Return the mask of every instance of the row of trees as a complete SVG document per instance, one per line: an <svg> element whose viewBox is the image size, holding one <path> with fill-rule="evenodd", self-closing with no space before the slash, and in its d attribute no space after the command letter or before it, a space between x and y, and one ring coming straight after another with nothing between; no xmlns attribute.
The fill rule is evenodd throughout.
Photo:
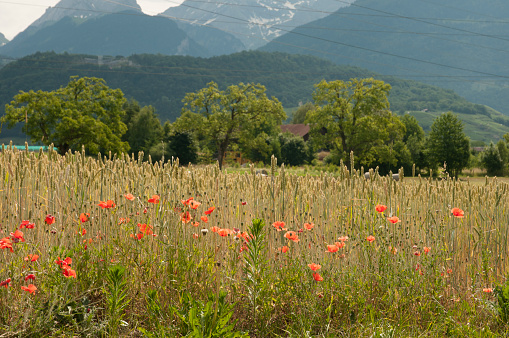
<svg viewBox="0 0 509 338"><path fill-rule="evenodd" d="M469 141L463 132L462 122L453 113L444 113L435 120L427 137L414 117L407 115L399 117L391 113L387 97L391 87L382 81L371 79L353 79L349 81L323 81L314 86L313 103L308 103L296 112L293 120L311 125L310 142L289 134L281 134L279 126L286 117L279 99L267 97L264 85L249 83L229 86L222 91L214 81L202 89L184 96L181 115L174 123L166 122L162 125L151 105L142 107L135 101L126 101L120 89L109 89L102 79L72 77L68 85L52 92L20 92L6 108L6 113L1 119L10 127L24 121L24 131L34 142L53 143L62 154L68 151L81 149L83 144L89 153L101 151L147 153L155 159L179 157L181 163L196 162L199 154L205 160L217 159L221 167L227 150L238 151L252 161L268 162L273 154L287 164L298 165L312 160L314 151L321 149L330 150L329 162L350 164L350 152L355 154L355 166L368 168L378 166L383 173L402 167L410 169L414 163L419 169L428 168L433 169L443 164L451 174L456 175L468 164L470 154Z"/></svg>

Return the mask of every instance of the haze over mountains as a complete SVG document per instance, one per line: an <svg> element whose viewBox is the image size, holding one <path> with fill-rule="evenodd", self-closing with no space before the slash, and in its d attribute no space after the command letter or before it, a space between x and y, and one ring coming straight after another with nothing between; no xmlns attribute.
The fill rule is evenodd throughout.
<svg viewBox="0 0 509 338"><path fill-rule="evenodd" d="M0 33L0 46L2 46L6 44L6 43L10 41L3 35L5 34Z"/></svg>

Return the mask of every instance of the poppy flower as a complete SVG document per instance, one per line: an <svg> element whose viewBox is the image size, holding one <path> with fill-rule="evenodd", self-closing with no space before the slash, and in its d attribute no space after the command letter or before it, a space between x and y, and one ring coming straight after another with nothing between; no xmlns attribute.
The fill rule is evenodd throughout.
<svg viewBox="0 0 509 338"><path fill-rule="evenodd" d="M32 280L36 280L34 279L36 278L34 274L30 274L25 277L25 281L30 280L28 279Z"/></svg>
<svg viewBox="0 0 509 338"><path fill-rule="evenodd" d="M366 240L371 243L371 242L375 241L375 237L372 235L371 235L367 237Z"/></svg>
<svg viewBox="0 0 509 338"><path fill-rule="evenodd" d="M97 205L104 209L115 208L116 206L116 205L112 200L109 200L105 201L99 201L101 202Z"/></svg>
<svg viewBox="0 0 509 338"><path fill-rule="evenodd" d="M33 229L35 226L35 224L34 223L30 223L30 221L28 220L23 220L20 225L19 228L20 229L25 228L29 229Z"/></svg>
<svg viewBox="0 0 509 338"><path fill-rule="evenodd" d="M284 246L278 249L283 253L285 253L289 251L289 247L288 246Z"/></svg>
<svg viewBox="0 0 509 338"><path fill-rule="evenodd" d="M215 209L215 207L213 206L211 207L209 207L208 210L207 210L203 213L206 215L210 215Z"/></svg>
<svg viewBox="0 0 509 338"><path fill-rule="evenodd" d="M153 195L152 197L148 199L148 201L149 203L158 204L160 203L160 196L158 195Z"/></svg>
<svg viewBox="0 0 509 338"><path fill-rule="evenodd" d="M129 193L128 194L124 194L124 197L127 199L131 201L135 200L135 196Z"/></svg>
<svg viewBox="0 0 509 338"><path fill-rule="evenodd" d="M285 233L284 237L295 242L299 242L299 239L297 233L293 231L289 231Z"/></svg>
<svg viewBox="0 0 509 338"><path fill-rule="evenodd" d="M62 272L65 277L70 278L70 277L77 278L77 275L74 269L73 271L68 265L64 265L62 268Z"/></svg>
<svg viewBox="0 0 509 338"><path fill-rule="evenodd" d="M57 219L53 216L49 214L45 217L45 223L49 225L54 224L56 220Z"/></svg>
<svg viewBox="0 0 509 338"><path fill-rule="evenodd" d="M445 271L449 274L453 273L452 272L452 268L451 270L450 268Z"/></svg>
<svg viewBox="0 0 509 338"><path fill-rule="evenodd" d="M198 237L200 236L196 233L193 233L193 235L192 235L194 239L200 238Z"/></svg>
<svg viewBox="0 0 509 338"><path fill-rule="evenodd" d="M288 229L284 228L285 226L285 222L279 221L277 221L272 224L276 229L278 231L286 230Z"/></svg>
<svg viewBox="0 0 509 338"><path fill-rule="evenodd" d="M132 238L140 240L141 239L145 236L144 235L143 233L139 233L135 235L131 233L130 236Z"/></svg>
<svg viewBox="0 0 509 338"><path fill-rule="evenodd" d="M313 271L316 271L320 269L321 267L321 265L313 263L309 264L308 263L308 267Z"/></svg>
<svg viewBox="0 0 509 338"><path fill-rule="evenodd" d="M454 216L458 218L463 218L464 216L464 211L462 209L458 208L454 208L450 210L453 215Z"/></svg>
<svg viewBox="0 0 509 338"><path fill-rule="evenodd" d="M86 229L82 229L82 230L80 235L82 236L86 235L87 231Z"/></svg>
<svg viewBox="0 0 509 338"><path fill-rule="evenodd" d="M228 229L220 229L216 232L222 237L226 237L232 232Z"/></svg>
<svg viewBox="0 0 509 338"><path fill-rule="evenodd" d="M80 216L80 222L83 223L87 222L89 220L90 214L88 213L81 213Z"/></svg>
<svg viewBox="0 0 509 338"><path fill-rule="evenodd" d="M337 247L334 243L333 245L327 245L327 251L333 253L337 252L339 250L338 245Z"/></svg>
<svg viewBox="0 0 509 338"><path fill-rule="evenodd" d="M181 214L181 219L182 223L185 223L186 224L190 222L192 218L189 212L187 211Z"/></svg>
<svg viewBox="0 0 509 338"><path fill-rule="evenodd" d="M22 231L17 230L13 233L12 231L10 234L12 240L16 243L20 241L23 242L25 242L24 236Z"/></svg>
<svg viewBox="0 0 509 338"><path fill-rule="evenodd" d="M128 218L119 218L118 225L125 223L127 223L131 220Z"/></svg>
<svg viewBox="0 0 509 338"><path fill-rule="evenodd" d="M216 227L218 226L213 226L211 229L212 232L216 232L216 233L222 228Z"/></svg>
<svg viewBox="0 0 509 338"><path fill-rule="evenodd" d="M338 238L339 241L344 242L348 241L349 237L347 236L342 236Z"/></svg>
<svg viewBox="0 0 509 338"><path fill-rule="evenodd" d="M191 200L189 204L189 207L194 210L196 210L201 204L201 203L195 200Z"/></svg>
<svg viewBox="0 0 509 338"><path fill-rule="evenodd" d="M428 254L430 252L431 248L429 247L423 247L423 250L425 254Z"/></svg>
<svg viewBox="0 0 509 338"><path fill-rule="evenodd" d="M375 210L380 213L384 212L387 208L387 206L385 205L379 204L375 206Z"/></svg>
<svg viewBox="0 0 509 338"><path fill-rule="evenodd" d="M400 222L400 220L397 216L393 216L386 219L388 220L388 221L394 224Z"/></svg>
<svg viewBox="0 0 509 338"><path fill-rule="evenodd" d="M321 277L319 273L313 273L313 277L315 281L323 281L323 277Z"/></svg>
<svg viewBox="0 0 509 338"><path fill-rule="evenodd" d="M34 286L36 285L30 284L27 286L29 287L21 286L21 289L28 292L32 294L37 290L37 287Z"/></svg>
<svg viewBox="0 0 509 338"><path fill-rule="evenodd" d="M66 266L66 265L69 266L72 264L72 259L69 257L68 257L63 260L59 259L61 258L59 256L55 262L57 264L61 267Z"/></svg>
<svg viewBox="0 0 509 338"><path fill-rule="evenodd" d="M304 228L308 229L306 230L310 230L314 227L314 223L304 223Z"/></svg>
<svg viewBox="0 0 509 338"><path fill-rule="evenodd" d="M195 198L191 197L186 200L181 200L181 201L184 205L189 206L191 201Z"/></svg>
<svg viewBox="0 0 509 338"><path fill-rule="evenodd" d="M6 237L1 239L0 240L0 249L10 249L11 252L13 252L12 242L11 242L10 238Z"/></svg>
<svg viewBox="0 0 509 338"><path fill-rule="evenodd" d="M144 224L138 223L137 225L139 229L139 231L143 234L148 235L152 235L153 233L152 229L154 228L152 226L148 224Z"/></svg>
<svg viewBox="0 0 509 338"><path fill-rule="evenodd" d="M483 288L483 292L488 293L492 293L493 292L493 288Z"/></svg>
<svg viewBox="0 0 509 338"><path fill-rule="evenodd" d="M415 251L414 254L415 256L419 256L422 254L418 251Z"/></svg>
<svg viewBox="0 0 509 338"><path fill-rule="evenodd" d="M36 262L39 257L39 255L34 254L31 254L27 255L24 259L25 261Z"/></svg>
<svg viewBox="0 0 509 338"><path fill-rule="evenodd" d="M0 283L0 287L2 287L2 286L6 288L8 288L9 285L11 281L11 278L9 278L1 282Z"/></svg>
<svg viewBox="0 0 509 338"><path fill-rule="evenodd" d="M208 217L206 216L201 216L200 219L205 223L209 222L208 221Z"/></svg>
<svg viewBox="0 0 509 338"><path fill-rule="evenodd" d="M246 205L248 203L244 201L240 203L243 205Z"/></svg>
<svg viewBox="0 0 509 338"><path fill-rule="evenodd" d="M335 245L339 248L337 249L342 249L346 244L343 242L335 242Z"/></svg>

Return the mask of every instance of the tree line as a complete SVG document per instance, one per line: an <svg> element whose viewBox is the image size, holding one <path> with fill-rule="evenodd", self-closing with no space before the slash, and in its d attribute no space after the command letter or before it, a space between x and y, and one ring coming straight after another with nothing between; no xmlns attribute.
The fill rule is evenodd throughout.
<svg viewBox="0 0 509 338"><path fill-rule="evenodd" d="M313 164L316 152L325 150L330 153L325 159L326 163L368 168L378 167L382 174L403 167L407 173L412 169L434 171L441 167L454 177L472 162L469 140L463 131L462 122L450 111L435 118L428 136L413 116L406 114L399 116L391 113L388 98L392 86L374 78L329 81L323 80L315 85L312 102L302 105L293 116L293 123L304 123L310 125L310 138L306 143L302 137L281 133L280 125L287 117L282 105L276 97L267 97L264 85L251 83L232 85L223 90L214 82L199 90L185 94L180 117L173 123L166 121L163 125L152 106L141 106L136 100L127 100L120 89L110 89L102 78L72 76L67 86L53 91L21 92L8 104L1 121L11 127L21 122L24 131L34 143L53 144L61 154L82 149L82 145L92 155L102 152L145 154L156 160L179 158L180 163L209 163L217 160L222 168L227 151L237 151L252 162L269 162L272 155L291 165ZM503 173L509 161L509 133L495 145L491 144L478 160L492 174Z"/></svg>

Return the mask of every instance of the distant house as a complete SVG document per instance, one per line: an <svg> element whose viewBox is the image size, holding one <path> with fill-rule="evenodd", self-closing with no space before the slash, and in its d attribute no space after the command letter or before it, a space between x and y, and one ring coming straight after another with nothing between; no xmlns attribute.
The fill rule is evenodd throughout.
<svg viewBox="0 0 509 338"><path fill-rule="evenodd" d="M303 124L288 124L284 125L280 125L280 128L283 133L288 132L301 137L305 140L303 141L308 141L309 137L309 133L310 129L309 125Z"/></svg>

